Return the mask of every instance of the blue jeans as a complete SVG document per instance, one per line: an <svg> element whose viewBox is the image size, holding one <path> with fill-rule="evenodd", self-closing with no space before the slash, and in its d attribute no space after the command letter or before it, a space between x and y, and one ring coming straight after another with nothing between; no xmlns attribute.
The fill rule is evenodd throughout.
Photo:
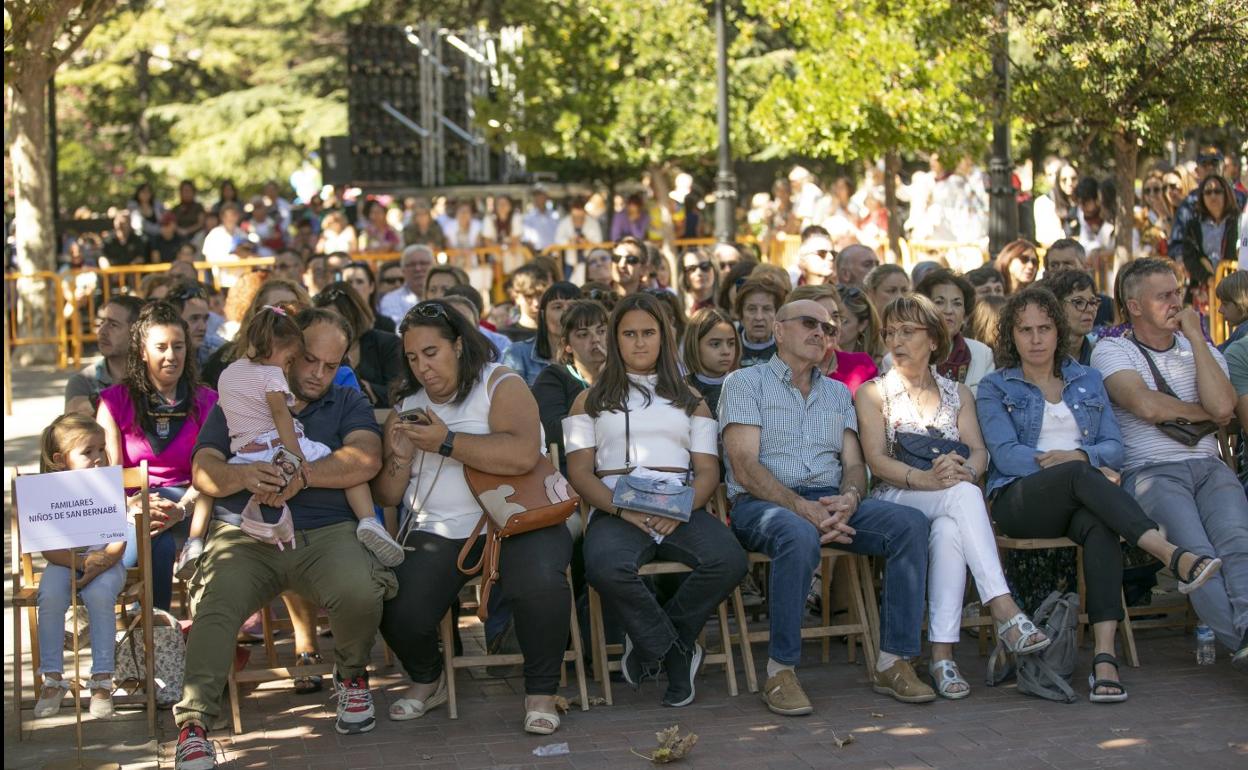
<svg viewBox="0 0 1248 770"><path fill-rule="evenodd" d="M880 634L882 651L905 657L918 656L926 590L929 520L915 508L871 499L863 500L848 523L857 531L851 544L834 544L839 549L863 555L883 555L887 560L883 584ZM733 531L748 550L763 553L771 558L769 586L770 658L784 665L797 665L802 651L800 633L806 597L820 559L820 533L812 523L783 506L742 493L734 499L731 518ZM838 494L838 488L797 488L794 492L807 501Z"/></svg>
<svg viewBox="0 0 1248 770"><path fill-rule="evenodd" d="M179 525L175 525L151 537L151 549L153 592L153 603L155 607L167 611L171 609L173 570L177 555L177 544L173 530ZM137 566L138 560L137 540L132 519L128 519L126 534L126 549L121 562L127 569ZM187 489L182 487L152 488L158 495L174 502L180 502Z"/></svg>
<svg viewBox="0 0 1248 770"><path fill-rule="evenodd" d="M78 591L79 602L88 609L92 655L92 674L114 672L116 613L116 600L125 582L125 568L119 562L99 574L89 583ZM63 672L65 614L71 601L70 569L49 563L42 573L37 594L39 626L38 634L40 649L39 669L41 674Z"/></svg>
<svg viewBox="0 0 1248 770"><path fill-rule="evenodd" d="M1148 464L1123 474L1122 488L1133 495L1150 518L1165 528L1169 541L1198 554L1211 554L1223 559L1221 570L1190 595L1191 602L1201 620L1213 630L1218 640L1229 650L1238 650L1248 630L1248 500L1237 477L1220 459L1210 458Z"/></svg>

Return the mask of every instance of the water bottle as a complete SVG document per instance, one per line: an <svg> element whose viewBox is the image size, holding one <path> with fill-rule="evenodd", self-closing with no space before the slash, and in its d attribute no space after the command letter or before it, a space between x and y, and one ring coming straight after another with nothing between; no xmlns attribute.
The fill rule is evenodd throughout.
<svg viewBox="0 0 1248 770"><path fill-rule="evenodd" d="M1196 661L1198 665L1213 665L1216 659L1216 654L1215 637L1213 631L1206 625L1202 624L1197 626L1195 630L1196 640Z"/></svg>

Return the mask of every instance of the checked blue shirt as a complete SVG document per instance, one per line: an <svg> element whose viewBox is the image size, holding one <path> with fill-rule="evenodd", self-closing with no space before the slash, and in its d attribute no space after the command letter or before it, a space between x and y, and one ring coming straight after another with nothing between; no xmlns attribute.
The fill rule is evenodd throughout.
<svg viewBox="0 0 1248 770"><path fill-rule="evenodd" d="M839 487L842 474L840 457L845 429L857 432L856 416L850 392L845 385L813 371L810 395L804 398L792 381L792 371L777 355L765 364L738 370L730 374L723 384L718 411L721 436L731 423L760 427L759 461L782 484L791 489L803 487ZM746 490L736 481L729 462L727 481L729 498L734 498Z"/></svg>

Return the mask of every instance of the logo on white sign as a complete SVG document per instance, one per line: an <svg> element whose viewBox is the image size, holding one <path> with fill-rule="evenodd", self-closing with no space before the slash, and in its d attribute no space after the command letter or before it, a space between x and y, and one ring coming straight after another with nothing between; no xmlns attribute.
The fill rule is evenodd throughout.
<svg viewBox="0 0 1248 770"><path fill-rule="evenodd" d="M95 546L125 540L126 518L126 498L122 480L122 469L118 465L99 468L22 476L16 478L16 492L22 553Z"/></svg>

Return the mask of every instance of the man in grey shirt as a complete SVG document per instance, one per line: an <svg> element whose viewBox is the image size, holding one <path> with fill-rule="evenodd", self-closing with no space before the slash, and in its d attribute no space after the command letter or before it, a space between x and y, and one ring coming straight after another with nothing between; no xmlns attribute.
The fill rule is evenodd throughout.
<svg viewBox="0 0 1248 770"><path fill-rule="evenodd" d="M124 378L130 342L130 328L137 320L143 301L137 297L128 295L114 295L98 309L96 316L97 347L101 358L67 380L65 391L65 414L75 413L94 418L98 405L99 393L103 389L119 382Z"/></svg>

